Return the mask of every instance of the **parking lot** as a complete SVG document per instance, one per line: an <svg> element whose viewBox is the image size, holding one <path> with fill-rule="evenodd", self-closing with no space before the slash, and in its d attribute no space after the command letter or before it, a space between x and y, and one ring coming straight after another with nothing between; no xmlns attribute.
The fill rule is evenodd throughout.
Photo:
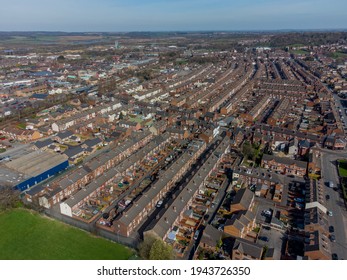
<svg viewBox="0 0 347 280"><path fill-rule="evenodd" d="M266 226L262 226L260 229L257 243L260 245L265 246L269 248L274 248L274 252L273 259L278 260L281 258L281 253L284 236L282 232L271 228ZM265 241L266 238L269 241ZM264 240L262 240L260 239L264 239Z"/></svg>

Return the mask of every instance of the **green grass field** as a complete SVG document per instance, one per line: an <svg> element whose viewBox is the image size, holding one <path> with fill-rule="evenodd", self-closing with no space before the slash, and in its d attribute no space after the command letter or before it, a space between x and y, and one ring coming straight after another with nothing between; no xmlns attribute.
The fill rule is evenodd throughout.
<svg viewBox="0 0 347 280"><path fill-rule="evenodd" d="M123 259L128 259L132 257L135 252L128 248L101 238L95 237L91 234L37 214L23 209L18 209L0 213L0 259L22 260L31 259L36 260L40 259L47 260L76 260Z"/></svg>
<svg viewBox="0 0 347 280"><path fill-rule="evenodd" d="M345 160L339 160L339 175L342 177L347 177L347 161Z"/></svg>
<svg viewBox="0 0 347 280"><path fill-rule="evenodd" d="M310 52L303 49L299 49L295 50L290 50L290 52L294 54L301 55L310 54Z"/></svg>
<svg viewBox="0 0 347 280"><path fill-rule="evenodd" d="M341 52L332 52L331 51L330 56L335 59L343 58L347 58L347 53Z"/></svg>

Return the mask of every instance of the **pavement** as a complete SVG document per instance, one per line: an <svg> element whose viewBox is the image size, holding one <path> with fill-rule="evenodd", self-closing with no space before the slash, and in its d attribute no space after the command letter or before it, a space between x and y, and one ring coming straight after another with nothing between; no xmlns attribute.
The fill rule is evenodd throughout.
<svg viewBox="0 0 347 280"><path fill-rule="evenodd" d="M273 259L276 260L280 260L281 258L281 252L283 244L284 237L284 233L280 231L271 228L267 230L262 227L261 228L259 234L259 236L266 237L270 240L269 241L265 241L258 239L257 244L261 245L262 246L266 246L269 248L274 248L274 252Z"/></svg>
<svg viewBox="0 0 347 280"><path fill-rule="evenodd" d="M347 158L344 152L338 153L331 153L327 151L322 153L321 157L322 171L322 182L324 183L325 187L326 194L330 195L330 199L326 202L326 206L328 210L332 211L333 215L332 217L328 217L329 225L334 226L335 230L334 234L336 238L336 242L331 242L331 253L336 253L340 259L347 259L347 212L345 204L342 197L340 187L337 191L333 189L328 187L326 182L331 181L335 184L334 185L339 187L339 179L337 171L336 159Z"/></svg>

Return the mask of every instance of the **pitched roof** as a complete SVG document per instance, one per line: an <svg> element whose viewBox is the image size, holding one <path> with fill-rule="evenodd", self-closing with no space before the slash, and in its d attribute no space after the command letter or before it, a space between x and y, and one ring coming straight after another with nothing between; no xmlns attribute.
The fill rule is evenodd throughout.
<svg viewBox="0 0 347 280"><path fill-rule="evenodd" d="M215 247L219 241L220 240L221 240L223 233L211 225L209 223L204 230L203 233L201 240L201 244L202 243L206 244L211 247Z"/></svg>
<svg viewBox="0 0 347 280"><path fill-rule="evenodd" d="M95 139L90 139L86 140L83 144L89 146L89 147L93 147L101 143L102 141L102 140L98 138L93 138Z"/></svg>
<svg viewBox="0 0 347 280"><path fill-rule="evenodd" d="M233 250L237 250L243 254L254 257L254 258L261 259L263 248L261 245L256 244L244 239L240 238L236 238L233 248Z"/></svg>
<svg viewBox="0 0 347 280"><path fill-rule="evenodd" d="M63 140L64 139L65 139L73 135L73 133L69 131L63 131L65 132L60 132L55 136L58 137Z"/></svg>
<svg viewBox="0 0 347 280"><path fill-rule="evenodd" d="M252 201L254 196L254 193L247 188L243 188L238 191L237 192L231 204L231 207L236 204L240 204L246 208L247 210Z"/></svg>
<svg viewBox="0 0 347 280"><path fill-rule="evenodd" d="M47 139L42 141L37 141L33 144L39 149L40 149L48 146L54 143L53 142L51 139Z"/></svg>
<svg viewBox="0 0 347 280"><path fill-rule="evenodd" d="M271 161L273 160L274 161L278 163L290 166L291 165L295 165L301 168L302 168L306 169L307 165L307 162L296 160L291 159L286 157L278 157L271 155L264 154L262 160Z"/></svg>

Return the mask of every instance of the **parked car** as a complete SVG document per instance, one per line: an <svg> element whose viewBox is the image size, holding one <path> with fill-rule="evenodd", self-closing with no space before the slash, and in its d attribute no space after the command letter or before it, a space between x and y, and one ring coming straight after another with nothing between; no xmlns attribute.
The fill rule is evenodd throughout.
<svg viewBox="0 0 347 280"><path fill-rule="evenodd" d="M300 202L300 203L304 202L304 199L302 198L294 198L295 203L296 202Z"/></svg>
<svg viewBox="0 0 347 280"><path fill-rule="evenodd" d="M269 240L269 238L265 236L259 236L258 239L263 241L268 242Z"/></svg>
<svg viewBox="0 0 347 280"><path fill-rule="evenodd" d="M335 253L333 253L332 256L332 260L338 260L338 255Z"/></svg>
<svg viewBox="0 0 347 280"><path fill-rule="evenodd" d="M199 236L200 232L200 230L197 230L194 235L194 240L197 240Z"/></svg>
<svg viewBox="0 0 347 280"><path fill-rule="evenodd" d="M162 206L163 202L162 200L159 200L156 205L157 208L160 208Z"/></svg>
<svg viewBox="0 0 347 280"><path fill-rule="evenodd" d="M329 226L329 232L332 233L334 232L334 226Z"/></svg>
<svg viewBox="0 0 347 280"><path fill-rule="evenodd" d="M333 235L330 235L330 241L332 242L336 242L336 238L335 235L331 234Z"/></svg>
<svg viewBox="0 0 347 280"><path fill-rule="evenodd" d="M261 213L262 216L270 217L272 213L270 210L263 210Z"/></svg>
<svg viewBox="0 0 347 280"><path fill-rule="evenodd" d="M326 195L326 200L329 200L330 199L330 195Z"/></svg>
<svg viewBox="0 0 347 280"><path fill-rule="evenodd" d="M333 215L332 211L327 211L328 216L332 217Z"/></svg>

